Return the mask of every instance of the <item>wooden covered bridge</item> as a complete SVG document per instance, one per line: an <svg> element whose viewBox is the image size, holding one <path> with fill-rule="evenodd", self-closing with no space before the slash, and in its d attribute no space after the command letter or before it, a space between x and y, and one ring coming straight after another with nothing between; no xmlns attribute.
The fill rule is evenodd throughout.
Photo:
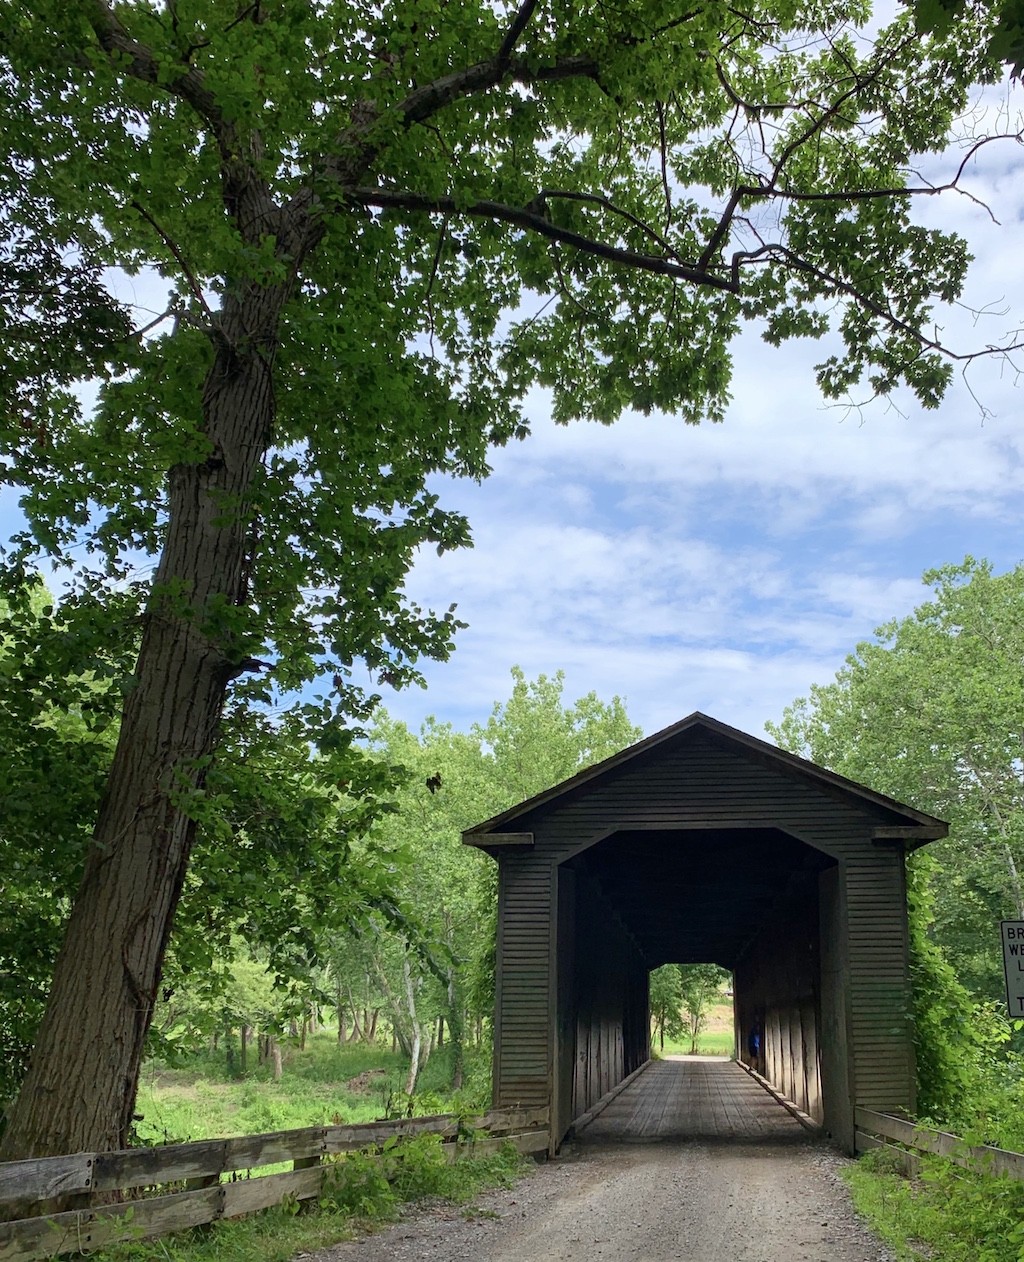
<svg viewBox="0 0 1024 1262"><path fill-rule="evenodd" d="M848 1151L854 1150L854 1105L891 1113L914 1110L915 1070L909 1015L908 939L904 859L907 851L946 834L946 824L708 717L697 713L466 833L463 840L490 853L500 865L494 1063L494 1105L551 1106L553 1146L583 1114L650 1057L648 971L664 963L716 963L733 971L737 1046L743 1050L755 1021L763 1031L762 1071L769 1081Z"/></svg>

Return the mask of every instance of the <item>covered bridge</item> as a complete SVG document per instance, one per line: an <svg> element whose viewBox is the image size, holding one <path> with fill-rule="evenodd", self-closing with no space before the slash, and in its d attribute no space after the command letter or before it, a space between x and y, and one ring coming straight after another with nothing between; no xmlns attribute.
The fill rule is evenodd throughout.
<svg viewBox="0 0 1024 1262"><path fill-rule="evenodd" d="M852 1152L854 1103L882 1111L912 1111L915 1099L915 1068L910 1028L905 853L947 832L945 823L698 713L463 834L465 842L489 852L500 865L494 1049L494 1104L551 1107L553 1143L559 1143L574 1121L650 1057L648 972L663 963L717 963L733 971L738 1046L742 1049L755 1021L763 1030L762 1072L774 1085Z"/></svg>

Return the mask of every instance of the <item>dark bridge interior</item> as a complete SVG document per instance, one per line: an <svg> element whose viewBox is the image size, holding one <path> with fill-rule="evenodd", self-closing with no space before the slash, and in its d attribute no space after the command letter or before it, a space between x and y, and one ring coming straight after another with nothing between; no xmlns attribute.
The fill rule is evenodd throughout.
<svg viewBox="0 0 1024 1262"><path fill-rule="evenodd" d="M733 970L756 945L775 917L812 893L817 900L817 875L835 861L776 828L708 829L618 831L564 865L588 877L642 954L649 970L665 963L716 963Z"/></svg>
<svg viewBox="0 0 1024 1262"><path fill-rule="evenodd" d="M664 963L716 963L733 971L736 1042L742 1054L755 1023L762 1031L761 1071L806 1113L824 1122L822 1059L833 1040L822 1031L839 1028L841 1015L821 977L833 968L819 928L826 924L825 940L835 940L837 868L836 860L777 827L709 827L619 830L559 865L559 1099L562 1125L583 1114L618 1081L648 1057L648 971Z"/></svg>

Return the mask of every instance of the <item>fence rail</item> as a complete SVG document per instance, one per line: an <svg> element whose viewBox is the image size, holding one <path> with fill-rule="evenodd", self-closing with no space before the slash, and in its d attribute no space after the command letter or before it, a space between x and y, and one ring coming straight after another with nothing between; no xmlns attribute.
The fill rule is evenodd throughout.
<svg viewBox="0 0 1024 1262"><path fill-rule="evenodd" d="M452 1157L467 1148L458 1140L472 1134L471 1150L483 1154L510 1142L523 1154L547 1150L549 1114L546 1109L500 1109L470 1120L450 1115L314 1128L105 1153L85 1153L0 1164L0 1262L28 1262L65 1253L88 1252L122 1241L154 1237L276 1206L287 1196L300 1200L318 1198L324 1173L323 1156L376 1148L391 1140L428 1134L440 1136L444 1151ZM252 1170L292 1161L291 1171L250 1178ZM116 1192L136 1197L113 1204L92 1204L93 1198L110 1201Z"/></svg>
<svg viewBox="0 0 1024 1262"><path fill-rule="evenodd" d="M971 1145L956 1135L920 1126L895 1116L857 1107L855 1111L856 1137L856 1151L860 1153L879 1147L886 1147L908 1158L907 1164L914 1164L914 1153L936 1154L947 1158L963 1168L981 1173L1006 1176L1024 1183L1024 1155L988 1145ZM885 1140L893 1140L904 1147L895 1148Z"/></svg>

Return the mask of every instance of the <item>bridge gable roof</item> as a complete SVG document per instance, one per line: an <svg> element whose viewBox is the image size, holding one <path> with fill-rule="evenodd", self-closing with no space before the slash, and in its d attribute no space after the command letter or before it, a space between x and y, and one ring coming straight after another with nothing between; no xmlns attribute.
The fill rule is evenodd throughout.
<svg viewBox="0 0 1024 1262"><path fill-rule="evenodd" d="M631 764L685 752L686 746L702 736L738 757L753 762L782 777L801 782L807 787L838 800L874 820L876 840L900 842L909 850L948 834L946 822L697 711L685 718L470 829L463 832L463 843L494 851L532 839L531 833L518 831L570 801L605 788L611 780L629 770Z"/></svg>

